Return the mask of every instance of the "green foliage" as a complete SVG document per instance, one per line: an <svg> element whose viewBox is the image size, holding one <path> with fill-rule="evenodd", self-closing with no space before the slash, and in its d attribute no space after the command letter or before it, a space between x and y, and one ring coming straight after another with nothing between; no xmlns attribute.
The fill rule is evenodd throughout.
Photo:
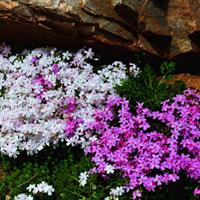
<svg viewBox="0 0 200 200"><path fill-rule="evenodd" d="M12 159L2 156L0 159L0 165L6 175L0 182L0 200L5 200L6 196L7 195L11 196L11 200L16 195L20 193L27 193L26 187L30 184L40 183L41 181L45 181L49 184L53 185L55 189L55 192L53 196L39 195L34 196L34 199L39 200L100 200L105 198L109 193L110 188L123 185L127 180L122 179L120 172L113 174L110 178L104 177L91 176L88 181L87 185L84 187L80 187L78 181L78 177L80 173L92 167L89 157L84 156L81 149L66 147L62 144L57 149L47 148L35 156L27 156L23 155L16 159ZM165 199L174 200L197 200L192 195L192 191L194 190L193 183L184 176L182 176L182 180L179 182L171 184L162 188L157 188L155 192L145 192L143 196L143 200L167 200ZM126 194L119 198L121 200L132 200L131 194Z"/></svg>
<svg viewBox="0 0 200 200"><path fill-rule="evenodd" d="M144 191L143 200L197 200L198 198L193 195L193 193L196 184L187 177L186 176L185 174L181 174L180 179L178 182L174 183L170 183L169 185L165 185L164 187L156 188L157 189L153 192Z"/></svg>
<svg viewBox="0 0 200 200"><path fill-rule="evenodd" d="M0 200L5 200L7 194L11 199L15 196L21 193L25 193L28 194L27 188L29 184L37 184L44 181L51 185L55 188L55 192L51 197L44 194L36 194L33 199L40 200L96 200L103 199L109 192L110 187L106 181L101 177L94 175L90 176L87 185L81 188L78 181L80 172L88 171L92 166L92 164L89 158L85 156L82 150L78 148L68 147L64 144L59 144L57 148L48 147L43 150L36 155L32 156L27 156L25 153L21 155L16 159L10 158L3 156L0 157L0 167L4 173L4 177L0 178ZM121 176L117 175L114 177L112 177L112 182L111 186L117 182L118 180L118 184L124 182Z"/></svg>
<svg viewBox="0 0 200 200"><path fill-rule="evenodd" d="M152 68L148 65L145 66L137 77L135 77L130 73L128 74L128 78L124 80L122 80L121 84L116 86L115 89L117 93L121 96L126 97L130 102L133 111L136 104L136 102L143 102L145 106L152 109L153 110L159 109L160 107L160 103L165 100L174 96L178 93L182 92L185 88L185 84L181 81L178 81L173 84L171 84L167 83L167 81L171 80L173 71L174 73L175 67L175 63L173 62L165 62L161 65L160 69L160 73L158 74L155 73Z"/></svg>

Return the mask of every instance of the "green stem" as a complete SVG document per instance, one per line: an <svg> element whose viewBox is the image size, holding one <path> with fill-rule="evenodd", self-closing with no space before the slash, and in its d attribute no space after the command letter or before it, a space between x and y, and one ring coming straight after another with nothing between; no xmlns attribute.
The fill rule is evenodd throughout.
<svg viewBox="0 0 200 200"><path fill-rule="evenodd" d="M10 195L18 188L19 188L24 185L28 183L36 177L39 175L37 174L35 175L26 181L19 185L14 188L9 194Z"/></svg>
<svg viewBox="0 0 200 200"><path fill-rule="evenodd" d="M149 80L150 89L153 90L152 86L152 82L150 76L151 75L148 76Z"/></svg>
<svg viewBox="0 0 200 200"><path fill-rule="evenodd" d="M72 192L72 194L74 194L84 199L86 199L86 197L76 192Z"/></svg>
<svg viewBox="0 0 200 200"><path fill-rule="evenodd" d="M156 88L157 89L163 81L168 74L166 74L163 76L162 77L159 82Z"/></svg>
<svg viewBox="0 0 200 200"><path fill-rule="evenodd" d="M154 93L155 101L156 99L156 104L159 105L156 93Z"/></svg>
<svg viewBox="0 0 200 200"><path fill-rule="evenodd" d="M68 176L75 180L75 181L79 182L79 180L73 176L68 174Z"/></svg>

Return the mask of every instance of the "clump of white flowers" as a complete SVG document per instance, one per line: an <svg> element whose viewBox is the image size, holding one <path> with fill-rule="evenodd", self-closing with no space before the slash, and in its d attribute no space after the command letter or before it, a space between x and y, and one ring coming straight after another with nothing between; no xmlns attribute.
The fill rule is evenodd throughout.
<svg viewBox="0 0 200 200"><path fill-rule="evenodd" d="M121 195L125 192L124 187L120 186L122 187L118 187L111 189L110 194L110 195L115 196L123 196Z"/></svg>
<svg viewBox="0 0 200 200"><path fill-rule="evenodd" d="M88 183L87 182L89 176L88 172L84 171L86 172L81 172L79 176L79 184L80 186L84 186Z"/></svg>
<svg viewBox="0 0 200 200"><path fill-rule="evenodd" d="M129 65L129 72L135 77L137 77L138 76L140 72L140 68L135 65L137 64L131 63Z"/></svg>
<svg viewBox="0 0 200 200"><path fill-rule="evenodd" d="M125 190L123 186L119 186L110 190L110 196L104 198L104 200L119 200L119 197L123 195L125 192Z"/></svg>
<svg viewBox="0 0 200 200"><path fill-rule="evenodd" d="M28 191L33 193L34 194L40 193L44 193L48 195L49 196L53 195L52 194L55 190L53 187L53 186L47 184L46 182L42 181L41 183L37 184L30 184L27 188Z"/></svg>
<svg viewBox="0 0 200 200"><path fill-rule="evenodd" d="M33 196L24 194L23 192L22 194L20 194L14 197L14 200L33 200Z"/></svg>
<svg viewBox="0 0 200 200"><path fill-rule="evenodd" d="M124 64L117 61L110 65L104 66L96 72L94 72L94 67L90 64L90 60L95 60L94 54L91 49L82 49L74 53L59 51L54 48L40 48L30 51L25 49L21 54L11 55L9 47L4 44L0 46L0 152L11 157L16 157L21 151L25 150L29 154L36 153L44 148L45 145L55 144L59 141L65 141L67 145L75 145L80 144L83 148L91 141L96 140L95 135L91 135L86 129L86 124L93 121L93 114L96 109L102 107L106 98L110 95L114 94L113 86L120 83L120 80L126 78L126 68Z"/></svg>
<svg viewBox="0 0 200 200"><path fill-rule="evenodd" d="M47 184L45 181L40 182L42 183L36 184L30 184L27 188L28 191L34 195L38 194L39 193L47 194L48 196L52 196L52 194L55 190L52 185ZM31 195L28 195L24 193L22 193L14 197L14 200L32 200L35 198Z"/></svg>

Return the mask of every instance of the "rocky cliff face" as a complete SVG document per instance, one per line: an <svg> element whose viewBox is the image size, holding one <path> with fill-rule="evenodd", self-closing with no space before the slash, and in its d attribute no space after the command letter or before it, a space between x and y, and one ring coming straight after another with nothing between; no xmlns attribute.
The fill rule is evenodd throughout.
<svg viewBox="0 0 200 200"><path fill-rule="evenodd" d="M76 47L86 44L95 46L102 45L107 45L131 51L137 51L142 49L153 54L163 58L174 58L179 55L191 52L200 52L200 0L107 0L0 0L0 40L18 41L25 44L34 45L38 44L43 45L50 45Z"/></svg>

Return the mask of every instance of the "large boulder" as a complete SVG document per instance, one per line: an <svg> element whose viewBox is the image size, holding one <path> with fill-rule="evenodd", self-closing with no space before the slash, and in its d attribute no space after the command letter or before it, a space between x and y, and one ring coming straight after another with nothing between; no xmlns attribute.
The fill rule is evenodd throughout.
<svg viewBox="0 0 200 200"><path fill-rule="evenodd" d="M184 53L199 52L200 44L200 0L0 0L0 40L14 41L30 45L50 45L74 47L78 47L85 44L94 46L103 45L115 47L132 51L144 50L162 58L173 58Z"/></svg>

